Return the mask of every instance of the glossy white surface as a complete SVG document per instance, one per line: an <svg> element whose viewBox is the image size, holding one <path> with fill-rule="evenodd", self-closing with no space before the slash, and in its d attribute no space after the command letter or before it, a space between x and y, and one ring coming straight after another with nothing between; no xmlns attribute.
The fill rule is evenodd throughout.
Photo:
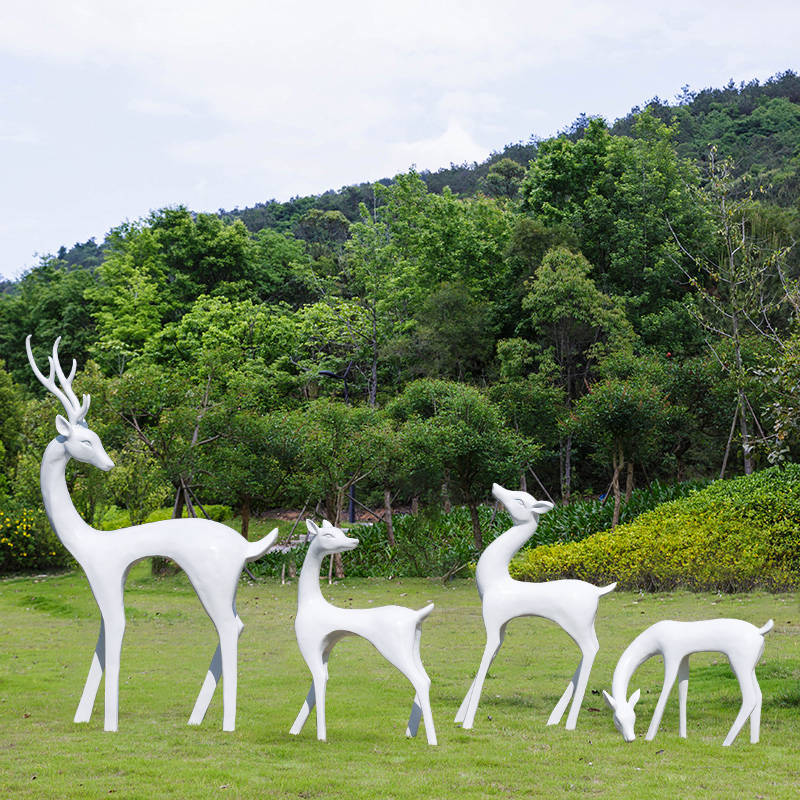
<svg viewBox="0 0 800 800"><path fill-rule="evenodd" d="M726 655L739 682L742 695L742 705L734 723L722 745L730 746L749 717L751 722L751 743L757 743L759 739L762 696L755 672L755 668L764 651L766 634L774 627L772 619L760 629L747 622L733 619L716 619L703 621L681 622L667 620L656 623L638 636L624 652L615 669L612 684L612 695L603 692L607 704L614 713L614 723L626 742L635 740L634 726L636 717L634 708L640 697L640 690L636 690L627 700L628 685L635 670L650 657L660 654L664 662L664 685L645 739L652 740L658 731L668 697L677 678L679 685L680 726L679 736L687 737L686 711L689 671L689 655L700 652L717 652Z"/></svg>
<svg viewBox="0 0 800 800"><path fill-rule="evenodd" d="M487 641L478 672L463 701L454 721L472 729L486 675L502 644L508 622L516 617L535 616L553 620L568 633L581 650L582 658L568 686L548 719L548 725L558 724L571 698L572 702L566 725L566 729L574 729L594 659L599 649L594 623L600 597L612 591L616 584L600 588L586 582L574 580L561 580L543 583L520 582L510 577L508 567L512 558L534 533L538 525L539 516L553 508L552 503L536 500L525 492L507 490L495 483L491 492L507 509L515 524L486 548L477 565L476 582L482 601L482 612Z"/></svg>
<svg viewBox="0 0 800 800"><path fill-rule="evenodd" d="M298 606L295 627L299 648L312 674L312 684L307 697L291 729L291 734L299 734L312 710L316 706L318 740L326 740L325 697L328 674L328 659L333 648L344 636L355 635L365 638L410 681L416 692L406 736L416 736L421 716L424 721L428 744L437 744L429 697L430 682L420 657L421 624L434 609L433 603L418 611L395 605L366 609L343 609L332 605L324 599L318 583L322 559L334 553L352 550L360 543L326 521L319 528L312 520L307 520L308 532L313 535L302 568L298 585Z"/></svg>
<svg viewBox="0 0 800 800"><path fill-rule="evenodd" d="M219 679L223 675L223 730L235 730L238 638L244 626L236 610L236 592L244 563L260 558L277 538L277 528L259 542L249 543L230 527L204 519L167 520L109 532L94 529L84 522L73 505L65 478L65 468L71 457L105 471L114 467L98 436L84 422L91 400L86 394L80 403L71 387L76 370L75 361L69 376L65 376L58 360L58 338L54 345L49 377L45 378L34 361L28 336L26 343L29 361L39 381L60 400L68 417L56 416L57 437L46 448L41 467L41 490L47 515L55 533L84 570L101 613L101 627L89 674L74 720L78 722L89 722L102 675L105 670L105 730L117 731L118 721L120 653L125 629L124 586L131 567L147 557L160 556L172 559L184 569L217 631L219 644L189 722L198 725L203 719Z"/></svg>

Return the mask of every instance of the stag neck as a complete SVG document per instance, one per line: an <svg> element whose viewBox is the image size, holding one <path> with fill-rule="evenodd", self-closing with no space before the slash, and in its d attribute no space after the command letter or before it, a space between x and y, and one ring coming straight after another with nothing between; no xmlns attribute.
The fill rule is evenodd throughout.
<svg viewBox="0 0 800 800"><path fill-rule="evenodd" d="M531 538L538 526L538 516L529 520L517 523L494 540L486 549L484 555L491 554L493 558L503 558L507 566L515 555L527 542Z"/></svg>
<svg viewBox="0 0 800 800"><path fill-rule="evenodd" d="M48 518L53 529L60 540L73 556L80 562L76 553L80 548L81 540L94 530L83 520L74 507L67 485L65 475L66 466L70 458L62 442L59 436L51 441L45 451L40 471L42 497Z"/></svg>

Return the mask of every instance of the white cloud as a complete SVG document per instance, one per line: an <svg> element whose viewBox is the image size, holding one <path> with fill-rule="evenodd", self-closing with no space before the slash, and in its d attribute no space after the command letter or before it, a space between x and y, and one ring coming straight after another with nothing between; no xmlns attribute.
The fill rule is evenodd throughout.
<svg viewBox="0 0 800 800"><path fill-rule="evenodd" d="M184 116L190 113L188 108L182 104L156 100L149 98L135 98L128 101L127 108L132 111L143 114L155 116Z"/></svg>

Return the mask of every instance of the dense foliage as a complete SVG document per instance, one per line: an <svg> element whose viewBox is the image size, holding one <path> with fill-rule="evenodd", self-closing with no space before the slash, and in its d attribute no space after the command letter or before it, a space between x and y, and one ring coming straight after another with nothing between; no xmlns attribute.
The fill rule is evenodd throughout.
<svg viewBox="0 0 800 800"><path fill-rule="evenodd" d="M157 505L192 514L212 504L228 504L241 516L244 536L251 516L277 506L305 507L340 522L349 503L379 511L387 522L383 544L397 555L419 538L413 522L392 523L392 506L422 506L435 516L461 503L468 510L471 545L459 544L451 566L482 549L491 533L481 512L493 481L550 494L562 503L608 495L612 526L623 520L637 488L753 472L774 462L795 460L800 446L796 409L798 280L800 117L797 75L787 72L765 83L685 94L674 107L657 100L610 127L601 119L582 118L557 138L508 146L482 163L429 173L409 172L378 183L234 212L198 215L183 207L164 208L113 229L101 245L88 241L50 256L0 293L0 505L16 518L39 504L37 464L52 433L55 405L32 375L24 353L25 336L32 334L34 355L42 365L59 335L62 364L79 363L76 390L93 396L89 422L120 466L108 477L75 465L67 475L79 513L97 527L112 506L141 523ZM418 558L444 572L449 558L438 551ZM575 520L570 537L609 524ZM437 547L451 541L443 527Z"/></svg>
<svg viewBox="0 0 800 800"><path fill-rule="evenodd" d="M630 523L591 536L579 542L558 543L529 550L512 565L512 574L518 579L536 581L564 578L575 578L601 584L617 581L622 588L658 591L678 586L717 591L742 591L757 587L772 589L795 587L800 566L800 465L776 467L728 481L720 481L687 497L661 505Z"/></svg>

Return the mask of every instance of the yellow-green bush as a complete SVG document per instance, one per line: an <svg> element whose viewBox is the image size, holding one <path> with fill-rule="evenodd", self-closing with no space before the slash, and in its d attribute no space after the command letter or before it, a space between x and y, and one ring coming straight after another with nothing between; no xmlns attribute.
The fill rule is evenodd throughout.
<svg viewBox="0 0 800 800"><path fill-rule="evenodd" d="M35 571L66 566L70 556L52 532L46 519L33 511L26 509L16 510L0 511L0 574Z"/></svg>
<svg viewBox="0 0 800 800"><path fill-rule="evenodd" d="M575 578L599 584L617 581L622 588L656 591L680 586L701 590L740 591L758 586L766 588L788 588L800 584L800 465L787 465L729 481L720 481L686 498L667 503L612 531L599 532L581 541L543 546L523 552L511 565L511 575L519 580L540 581L562 578Z"/></svg>

